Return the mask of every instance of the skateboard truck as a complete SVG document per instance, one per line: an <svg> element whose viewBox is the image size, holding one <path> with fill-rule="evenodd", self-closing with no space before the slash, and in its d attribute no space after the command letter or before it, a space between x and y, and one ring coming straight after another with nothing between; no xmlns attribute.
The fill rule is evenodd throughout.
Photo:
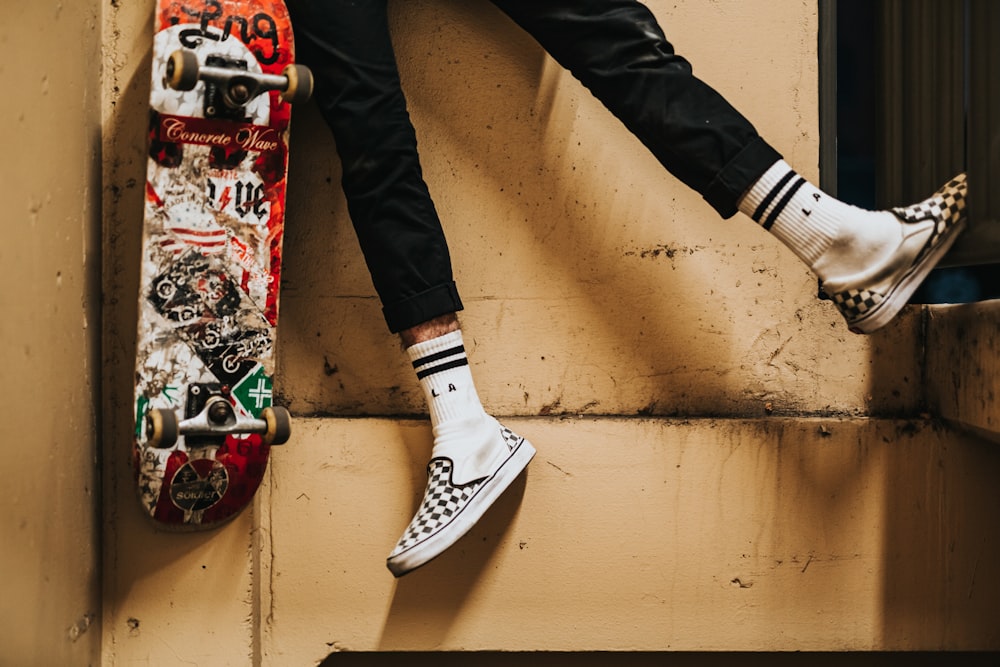
<svg viewBox="0 0 1000 667"><path fill-rule="evenodd" d="M234 110L241 109L256 96L272 90L280 91L282 99L293 104L305 102L311 97L313 86L312 74L308 67L298 64L291 64L285 67L281 75L248 72L245 62L214 56L207 57L205 65L201 65L194 51L182 48L173 52L166 63L165 84L171 88L183 91L193 90L199 81L205 81L210 90L215 90L225 109ZM215 108L212 100L206 97L206 109ZM208 115L224 115L220 111Z"/></svg>
<svg viewBox="0 0 1000 667"><path fill-rule="evenodd" d="M251 434L260 434L266 445L281 445L287 442L291 433L291 420L289 412L282 406L271 406L263 409L260 420L236 414L230 399L230 391L228 387L215 383L189 385L184 420L178 421L176 411L169 409L154 409L149 412L146 419L147 436L152 447L167 448L174 446L180 434L184 436L187 447L218 445L226 435Z"/></svg>

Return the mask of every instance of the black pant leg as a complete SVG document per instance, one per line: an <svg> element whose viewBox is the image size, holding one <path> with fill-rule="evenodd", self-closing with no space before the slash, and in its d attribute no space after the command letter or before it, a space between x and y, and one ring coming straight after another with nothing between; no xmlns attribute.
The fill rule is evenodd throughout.
<svg viewBox="0 0 1000 667"><path fill-rule="evenodd" d="M462 307L453 278L450 257L441 224L422 175L414 130L407 110L388 29L386 0L287 0L296 34L297 60L311 67L315 78L314 98L334 137L343 168L342 182L350 214L390 331L397 332Z"/></svg>
<svg viewBox="0 0 1000 667"><path fill-rule="evenodd" d="M757 135L755 128L716 91L693 75L691 65L675 52L651 11L637 0L492 0L497 6L534 37L562 65L581 81L600 101L628 127L672 174L701 194L724 218L734 215L739 197L781 156Z"/></svg>

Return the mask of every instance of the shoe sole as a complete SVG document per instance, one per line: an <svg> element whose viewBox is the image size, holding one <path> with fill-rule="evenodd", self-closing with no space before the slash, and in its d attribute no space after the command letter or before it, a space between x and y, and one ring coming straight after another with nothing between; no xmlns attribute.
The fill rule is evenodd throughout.
<svg viewBox="0 0 1000 667"><path fill-rule="evenodd" d="M910 298L951 247L957 238L966 227L967 221L963 218L944 232L935 247L924 256L922 260L913 267L877 307L866 313L864 317L849 323L849 330L858 334L870 334L887 325L908 303Z"/></svg>
<svg viewBox="0 0 1000 667"><path fill-rule="evenodd" d="M394 576L398 578L428 563L449 548L464 536L518 477L535 455L536 451L529 441L523 438L491 478L489 478L449 524L430 537L405 551L387 560L387 566Z"/></svg>

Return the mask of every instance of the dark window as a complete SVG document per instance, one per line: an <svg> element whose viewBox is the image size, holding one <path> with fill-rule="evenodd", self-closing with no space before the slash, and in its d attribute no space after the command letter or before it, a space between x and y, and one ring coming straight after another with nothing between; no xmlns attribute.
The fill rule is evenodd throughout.
<svg viewBox="0 0 1000 667"><path fill-rule="evenodd" d="M970 181L970 226L912 300L917 303L968 302L1000 297L1000 40L990 38L1000 32L1000 3L995 0L821 0L820 66L821 76L821 157L823 188L858 206L882 208L920 201L956 172L967 171Z"/></svg>

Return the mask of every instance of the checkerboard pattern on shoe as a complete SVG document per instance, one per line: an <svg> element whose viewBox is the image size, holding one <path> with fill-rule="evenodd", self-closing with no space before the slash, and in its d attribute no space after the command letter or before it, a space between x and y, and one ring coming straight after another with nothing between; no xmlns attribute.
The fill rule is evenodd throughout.
<svg viewBox="0 0 1000 667"><path fill-rule="evenodd" d="M901 207L892 209L895 214L907 223L916 223L926 220L932 220L936 222L936 233L940 235L944 233L948 227L963 216L966 205L967 191L967 178L965 174L960 174L946 184L931 197L923 202L907 207Z"/></svg>
<svg viewBox="0 0 1000 667"><path fill-rule="evenodd" d="M394 575L401 576L426 563L447 549L465 534L514 480L533 457L535 450L530 443L499 423L498 440L492 444L506 449L506 455L498 459L497 467L488 476L463 485L455 485L452 480L453 461L444 457L432 459L428 465L428 481L421 505L387 560L387 565Z"/></svg>
<svg viewBox="0 0 1000 667"><path fill-rule="evenodd" d="M885 301L885 297L881 294L868 290L849 290L831 295L834 303L848 322L857 321Z"/></svg>
<svg viewBox="0 0 1000 667"><path fill-rule="evenodd" d="M437 532L457 515L482 486L486 480L480 480L464 486L458 487L452 485L450 480L453 463L447 459L434 459L428 465L428 481L423 500L418 511L395 548L393 554L407 550Z"/></svg>
<svg viewBox="0 0 1000 667"><path fill-rule="evenodd" d="M911 259L892 258L898 263L897 269L876 285L854 286L848 289L832 290L824 288L846 320L851 330L857 333L869 333L888 323L905 305L927 275L944 255L964 228L967 191L967 180L965 174L960 174L946 184L927 200L911 206L892 209L892 213L905 225L933 225L930 235Z"/></svg>

